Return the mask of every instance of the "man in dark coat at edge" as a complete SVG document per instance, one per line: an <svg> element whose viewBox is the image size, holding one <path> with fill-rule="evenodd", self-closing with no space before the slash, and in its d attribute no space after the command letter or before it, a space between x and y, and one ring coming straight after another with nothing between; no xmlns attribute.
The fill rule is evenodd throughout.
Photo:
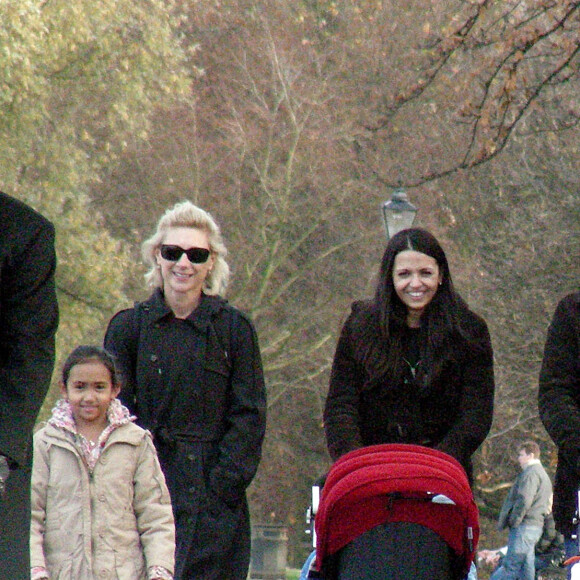
<svg viewBox="0 0 580 580"><path fill-rule="evenodd" d="M580 355L579 351L580 333L580 290L564 297L557 306L548 330L539 382L539 413L544 426L558 448L558 463L554 488L554 503L553 510L557 529L564 535L567 555L571 556L579 553L577 541L570 538L576 531L573 521L577 505L578 490L580 486Z"/></svg>
<svg viewBox="0 0 580 580"><path fill-rule="evenodd" d="M54 362L54 339L58 323L58 310L54 280L56 263L53 225L41 215L20 201L0 192L0 473L2 493L0 497L0 569L2 577L11 580L24 580L30 577L29 556L30 517L29 496L30 492L31 440L34 424L50 383Z"/></svg>

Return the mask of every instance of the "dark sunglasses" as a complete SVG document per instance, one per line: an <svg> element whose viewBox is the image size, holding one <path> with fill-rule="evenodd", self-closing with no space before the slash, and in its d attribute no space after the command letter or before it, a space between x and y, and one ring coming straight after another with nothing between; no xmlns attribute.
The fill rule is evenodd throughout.
<svg viewBox="0 0 580 580"><path fill-rule="evenodd" d="M188 260L192 263L198 264L205 263L208 259L210 254L210 250L205 248L200 248L194 247L187 250L177 245L161 245L160 252L162 258L169 261L176 262L181 258L184 253L187 255Z"/></svg>

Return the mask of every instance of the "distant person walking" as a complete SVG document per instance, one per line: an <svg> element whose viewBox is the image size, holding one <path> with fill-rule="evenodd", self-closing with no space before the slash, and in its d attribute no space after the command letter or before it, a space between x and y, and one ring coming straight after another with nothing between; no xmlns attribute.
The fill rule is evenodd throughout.
<svg viewBox="0 0 580 580"><path fill-rule="evenodd" d="M53 226L48 220L23 203L0 192L0 577L12 580L23 580L29 577L30 477L32 430L50 383L54 362L54 339L58 324L58 310L54 279L56 264Z"/></svg>
<svg viewBox="0 0 580 580"><path fill-rule="evenodd" d="M565 558L564 547L564 539L561 533L557 532L552 511L545 516L541 537L535 546L535 556L534 563L536 580L540 580L544 573L549 575L551 571L560 569ZM486 565L491 566L494 570L499 567L507 551L507 545L501 548L493 550L485 549L478 552L478 560Z"/></svg>
<svg viewBox="0 0 580 580"><path fill-rule="evenodd" d="M572 537L577 532L577 525L573 521L577 506L578 491L580 487L580 290L562 298L556 308L548 330L539 380L539 413L544 426L558 448L558 462L554 490L554 515L557 529L565 536L566 553L569 558L579 553L578 540Z"/></svg>
<svg viewBox="0 0 580 580"><path fill-rule="evenodd" d="M246 578L250 559L250 524L246 493L259 465L266 418L266 395L258 340L251 320L219 295L225 290L229 270L225 260L226 250L217 224L207 212L189 202L183 202L168 210L159 221L156 233L143 244L143 255L150 269L146 277L154 291L148 300L117 314L110 322L105 339L106 348L117 355L128 385L120 396L138 418L138 423L152 431L171 495L176 522L176 580L242 580Z"/></svg>
<svg viewBox="0 0 580 580"><path fill-rule="evenodd" d="M90 346L78 346L69 356L63 366L61 387L62 399L56 404L48 423L34 435L34 463L32 479L31 565L30 580L91 580L99 578L131 580L173 580L175 529L169 494L150 434L133 423L134 419L117 398L121 388L113 357L101 348Z"/></svg>
<svg viewBox="0 0 580 580"><path fill-rule="evenodd" d="M535 441L526 441L518 446L518 462L522 470L516 479L505 500L500 513L498 525L498 530L509 529L507 552L499 568L494 571L489 580L535 580L535 547L542 534L544 519L551 509L552 493L552 485L550 479L540 461L540 448Z"/></svg>

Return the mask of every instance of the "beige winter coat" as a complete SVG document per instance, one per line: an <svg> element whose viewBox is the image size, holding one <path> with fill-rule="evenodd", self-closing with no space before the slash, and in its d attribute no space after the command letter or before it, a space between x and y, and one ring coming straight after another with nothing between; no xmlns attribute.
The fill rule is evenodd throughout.
<svg viewBox="0 0 580 580"><path fill-rule="evenodd" d="M150 434L131 422L112 431L91 476L69 434L48 424L34 435L34 464L32 482L31 567L42 566L49 571L51 580L141 580L147 578L147 568L154 565L162 566L173 573L174 567L175 533L170 498Z"/></svg>

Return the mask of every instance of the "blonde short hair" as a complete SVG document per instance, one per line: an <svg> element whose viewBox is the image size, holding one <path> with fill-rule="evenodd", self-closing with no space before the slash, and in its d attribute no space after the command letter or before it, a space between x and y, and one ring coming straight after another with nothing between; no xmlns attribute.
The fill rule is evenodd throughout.
<svg viewBox="0 0 580 580"><path fill-rule="evenodd" d="M156 260L156 255L162 244L168 229L181 227L194 228L203 231L207 234L211 251L214 258L214 264L204 283L203 292L209 295L224 295L226 290L229 277L229 267L225 259L227 252L219 227L213 218L209 213L188 201L184 201L176 204L173 208L167 210L158 222L155 234L142 244L142 255L145 262L151 268L144 276L149 287L161 289L163 282Z"/></svg>

